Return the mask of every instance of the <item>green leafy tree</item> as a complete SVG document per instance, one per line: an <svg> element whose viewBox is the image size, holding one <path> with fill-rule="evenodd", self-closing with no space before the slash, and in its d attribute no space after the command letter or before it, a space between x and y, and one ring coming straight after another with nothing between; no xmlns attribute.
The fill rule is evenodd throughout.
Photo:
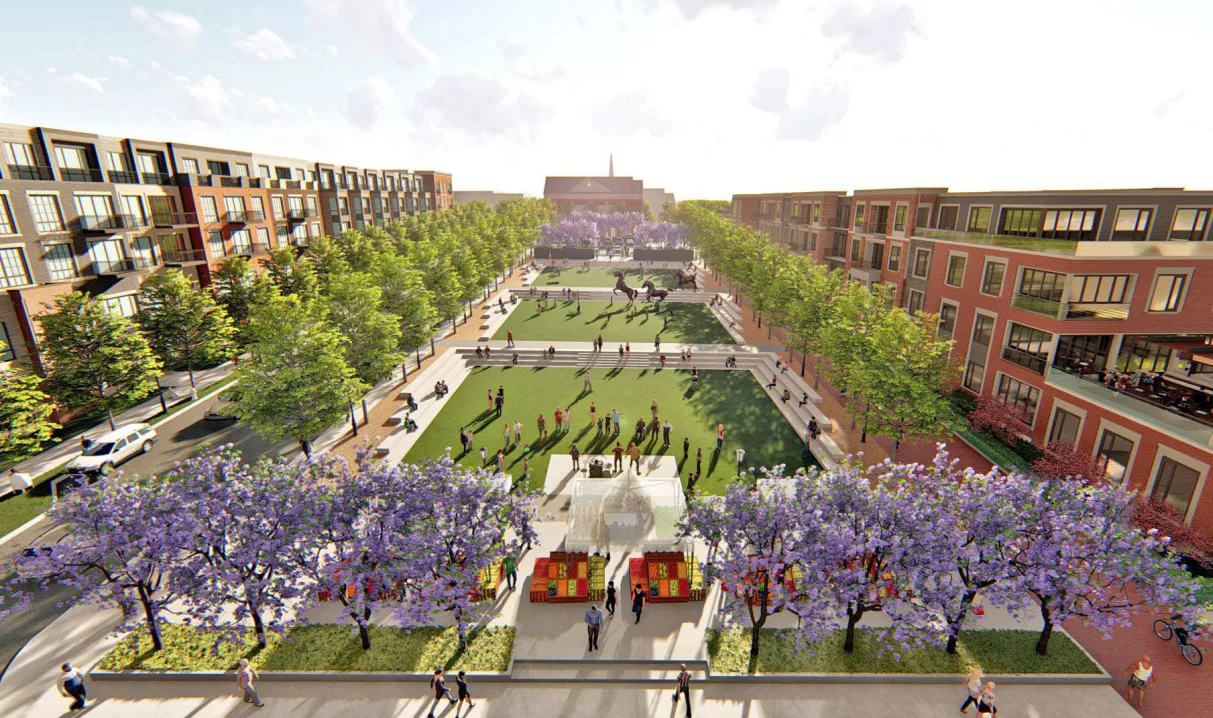
<svg viewBox="0 0 1213 718"><path fill-rule="evenodd" d="M327 291L334 277L350 271L350 266L341 247L331 238L327 236L322 236L311 239L305 251L305 255L315 270L319 287L322 292Z"/></svg>
<svg viewBox="0 0 1213 718"><path fill-rule="evenodd" d="M108 312L86 294L72 292L57 297L48 312L38 317L43 333L43 356L50 369L45 386L61 403L73 409L97 407L105 409L110 426L114 429L113 408L142 399L156 390L162 364L137 326L126 318Z"/></svg>
<svg viewBox="0 0 1213 718"><path fill-rule="evenodd" d="M393 254L381 254L376 258L372 268L372 277L382 291L381 306L384 311L399 318L401 330L400 339L400 348L406 351L417 350L433 336L434 328L440 317L431 300L431 296L424 283L422 274L413 268L407 258Z"/></svg>
<svg viewBox="0 0 1213 718"><path fill-rule="evenodd" d="M217 303L223 308L238 330L238 338L241 344L247 343L247 327L252 309L277 294L277 289L267 276L256 273L248 259L243 257L231 257L222 261L212 275L212 289Z"/></svg>
<svg viewBox="0 0 1213 718"><path fill-rule="evenodd" d="M343 419L348 407L366 388L345 360L345 338L323 318L324 310L314 302L306 302L294 295L276 296L254 310L250 322L250 360L242 361L235 374L241 386L234 405L235 413L267 441L276 441L286 436L299 443L306 455L311 455L310 439Z"/></svg>
<svg viewBox="0 0 1213 718"><path fill-rule="evenodd" d="M642 212L645 220L651 222L656 220L656 216L651 205L648 201L644 201L642 207Z"/></svg>
<svg viewBox="0 0 1213 718"><path fill-rule="evenodd" d="M383 293L370 276L358 272L334 276L325 300L329 321L345 339L345 361L354 371L359 380L368 385L373 385L391 374L394 367L403 360L398 350L401 333L400 318L383 310L381 298Z"/></svg>
<svg viewBox="0 0 1213 718"><path fill-rule="evenodd" d="M680 221L678 214L678 209L675 202L667 200L663 203L659 218L663 221L672 222Z"/></svg>
<svg viewBox="0 0 1213 718"><path fill-rule="evenodd" d="M42 379L15 367L0 370L0 462L15 462L37 453L52 437L59 425L50 419L56 405L49 395L41 390ZM0 341L0 352L4 349L4 344Z"/></svg>
<svg viewBox="0 0 1213 718"><path fill-rule="evenodd" d="M282 295L295 295L306 301L314 300L319 294L319 282L315 265L309 257L298 255L294 248L289 246L274 250L268 256L263 266L266 274Z"/></svg>
<svg viewBox="0 0 1213 718"><path fill-rule="evenodd" d="M235 327L223 307L219 305L210 293L202 290L178 270L170 270L161 274L153 275L144 284L140 311L136 318L152 348L167 366L187 369L191 386L196 386L194 372L196 366L212 365L229 359L234 353Z"/></svg>

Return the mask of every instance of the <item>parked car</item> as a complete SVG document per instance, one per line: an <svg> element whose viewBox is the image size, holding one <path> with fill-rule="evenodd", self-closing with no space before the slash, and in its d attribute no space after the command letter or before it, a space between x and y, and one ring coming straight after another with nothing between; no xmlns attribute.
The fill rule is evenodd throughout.
<svg viewBox="0 0 1213 718"><path fill-rule="evenodd" d="M204 413L203 419L209 421L222 421L237 420L238 418L234 412L234 405L238 395L239 386L232 386L219 393L217 399Z"/></svg>
<svg viewBox="0 0 1213 718"><path fill-rule="evenodd" d="M95 439L81 455L70 461L65 470L69 473L106 473L133 456L149 452L159 436L151 426L141 423L122 426Z"/></svg>

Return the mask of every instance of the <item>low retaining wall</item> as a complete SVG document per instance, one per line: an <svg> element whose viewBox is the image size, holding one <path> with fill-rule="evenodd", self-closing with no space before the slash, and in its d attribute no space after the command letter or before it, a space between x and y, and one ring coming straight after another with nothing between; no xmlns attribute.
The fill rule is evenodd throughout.
<svg viewBox="0 0 1213 718"><path fill-rule="evenodd" d="M432 672L418 673L390 672L292 672L268 671L259 674L259 681L264 682L428 682L432 677ZM231 683L234 679L236 671L220 672L216 671L194 672L140 671L92 671L87 676L94 681L118 682L122 681L155 682L174 681ZM474 682L502 682L511 680L511 673L468 673L466 677Z"/></svg>
<svg viewBox="0 0 1213 718"><path fill-rule="evenodd" d="M694 261L694 251L690 249L654 249L638 248L633 251L632 259L639 261L686 262Z"/></svg>
<svg viewBox="0 0 1213 718"><path fill-rule="evenodd" d="M572 259L591 260L595 259L597 255L597 251L592 248L563 248L535 247L533 251L535 258L542 259Z"/></svg>

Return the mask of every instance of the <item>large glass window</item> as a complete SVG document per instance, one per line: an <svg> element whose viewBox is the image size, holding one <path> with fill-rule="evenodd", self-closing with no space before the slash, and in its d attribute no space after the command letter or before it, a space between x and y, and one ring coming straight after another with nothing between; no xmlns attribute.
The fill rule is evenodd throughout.
<svg viewBox="0 0 1213 718"><path fill-rule="evenodd" d="M199 167L197 159L187 158L183 158L182 162L184 170L186 174L199 174Z"/></svg>
<svg viewBox="0 0 1213 718"><path fill-rule="evenodd" d="M930 214L931 208L929 205L918 206L916 217L916 223L915 230L921 229L929 227Z"/></svg>
<svg viewBox="0 0 1213 718"><path fill-rule="evenodd" d="M1010 235L1029 236L1035 236L1039 234L1043 211L1034 209L1004 209L1001 226L1001 233Z"/></svg>
<svg viewBox="0 0 1213 718"><path fill-rule="evenodd" d="M167 225L172 224L177 220L175 198L164 196L149 196L148 199L153 220L156 225Z"/></svg>
<svg viewBox="0 0 1213 718"><path fill-rule="evenodd" d="M957 229L957 222L959 210L958 206L941 206L939 214L937 224L938 229L951 230ZM921 226L926 226L926 223Z"/></svg>
<svg viewBox="0 0 1213 718"><path fill-rule="evenodd" d="M967 389L975 393L980 393L983 381L985 366L977 361L969 360L967 364L963 378L963 386Z"/></svg>
<svg viewBox="0 0 1213 718"><path fill-rule="evenodd" d="M97 241L89 243L89 256L98 274L109 273L126 269L126 255L122 243L113 239Z"/></svg>
<svg viewBox="0 0 1213 718"><path fill-rule="evenodd" d="M922 292L915 290L909 290L907 309L910 314L913 315L922 310L924 302L924 296Z"/></svg>
<svg viewBox="0 0 1213 718"><path fill-rule="evenodd" d="M1101 437L1097 454L1097 458L1102 457L1105 461L1105 478L1115 483L1123 483L1128 465L1134 448L1133 441L1110 430L1105 429Z"/></svg>
<svg viewBox="0 0 1213 718"><path fill-rule="evenodd" d="M1061 300L1065 284L1066 275L1047 271L1024 268L1019 287L1019 294L1057 302Z"/></svg>
<svg viewBox="0 0 1213 718"><path fill-rule="evenodd" d="M857 230L862 230L864 222L864 213L865 205L857 205L855 209L855 218L854 225Z"/></svg>
<svg viewBox="0 0 1213 718"><path fill-rule="evenodd" d="M202 216L203 222L213 224L218 222L218 211L215 197L211 196L201 196Z"/></svg>
<svg viewBox="0 0 1213 718"><path fill-rule="evenodd" d="M276 196L271 196L271 205L275 219L284 219L285 217L284 204L281 196L274 195Z"/></svg>
<svg viewBox="0 0 1213 718"><path fill-rule="evenodd" d="M1070 303L1123 303L1130 275L1079 275L1071 277L1069 299Z"/></svg>
<svg viewBox="0 0 1213 718"><path fill-rule="evenodd" d="M112 315L117 315L125 317L131 317L138 313L139 307L137 295L133 294L116 297L111 297L103 298L102 305L106 312Z"/></svg>
<svg viewBox="0 0 1213 718"><path fill-rule="evenodd" d="M317 207L316 198L310 195L306 197L306 204L308 212L314 217L317 213ZM392 198L392 204L394 212L398 211L398 205L399 201L398 198Z"/></svg>
<svg viewBox="0 0 1213 718"><path fill-rule="evenodd" d="M114 216L111 196L87 195L75 195L74 200L78 214L83 218L87 218L100 228L107 228L105 224Z"/></svg>
<svg viewBox="0 0 1213 718"><path fill-rule="evenodd" d="M111 169L117 172L124 172L129 170L128 161L127 157L124 152L116 151L107 151L106 154Z"/></svg>
<svg viewBox="0 0 1213 718"><path fill-rule="evenodd" d="M227 256L226 249L221 231L211 231L207 233L209 252L213 258L219 258Z"/></svg>
<svg viewBox="0 0 1213 718"><path fill-rule="evenodd" d="M250 198L253 213L263 219L265 218L264 199L258 196L254 196Z"/></svg>
<svg viewBox="0 0 1213 718"><path fill-rule="evenodd" d="M257 229L258 235L258 241L261 246L267 249L270 245L270 236L269 229L265 227L260 227Z"/></svg>
<svg viewBox="0 0 1213 718"><path fill-rule="evenodd" d="M948 260L948 264L945 282L948 286L958 287L962 286L966 261L966 257L959 255L951 255Z"/></svg>
<svg viewBox="0 0 1213 718"><path fill-rule="evenodd" d="M977 313L974 318L974 323L971 342L986 346L990 345L995 323L995 319L988 315Z"/></svg>
<svg viewBox="0 0 1213 718"><path fill-rule="evenodd" d="M857 238L852 240L851 247L850 258L852 262L856 262L860 261L862 250L862 244L860 239Z"/></svg>
<svg viewBox="0 0 1213 718"><path fill-rule="evenodd" d="M1001 262L987 262L984 269L982 280L981 292L988 295L996 296L1000 295L1006 268L1005 264Z"/></svg>
<svg viewBox="0 0 1213 718"><path fill-rule="evenodd" d="M14 168L35 168L38 164L33 146L27 143L14 143L6 142L4 145L7 163L11 165L10 169L14 169L13 178L26 180L37 179L37 175L27 170L21 172Z"/></svg>
<svg viewBox="0 0 1213 718"><path fill-rule="evenodd" d="M32 194L28 196L31 212L34 218L35 228L38 233L48 233L61 231L65 229L57 194Z"/></svg>
<svg viewBox="0 0 1213 718"><path fill-rule="evenodd" d="M1143 241L1147 239L1152 210L1143 208L1120 208L1117 212L1116 220L1111 237L1113 241Z"/></svg>
<svg viewBox="0 0 1213 718"><path fill-rule="evenodd" d="M77 278L79 274L74 258L74 252L71 243L64 243L50 246L46 248L45 261L51 279L56 281Z"/></svg>
<svg viewBox="0 0 1213 718"><path fill-rule="evenodd" d="M1070 240L1095 240L1100 211L1095 209L1085 210L1047 210L1044 214L1044 219L1041 231L1041 237L1048 238Z"/></svg>
<svg viewBox="0 0 1213 718"><path fill-rule="evenodd" d="M1164 499L1176 507L1182 515L1186 515L1199 480L1199 474L1197 470L1179 463L1168 457L1163 457L1159 465L1152 494L1157 497Z"/></svg>
<svg viewBox="0 0 1213 718"><path fill-rule="evenodd" d="M26 285L31 283L23 249L19 247L0 248L0 288L6 288Z"/></svg>
<svg viewBox="0 0 1213 718"><path fill-rule="evenodd" d="M1014 410L1018 418L1030 425L1034 423L1035 415L1039 400L1039 389L1004 374L1000 376L996 395L1005 404Z"/></svg>
<svg viewBox="0 0 1213 718"><path fill-rule="evenodd" d="M1117 360L1117 370L1133 373L1139 371L1164 373L1171 362L1172 352L1170 348L1151 342L1149 336L1125 336L1122 341L1121 347Z"/></svg>
<svg viewBox="0 0 1213 718"><path fill-rule="evenodd" d="M1004 347L1003 358L1036 373L1043 375L1045 369L1048 353L1052 343L1052 335L1047 332L1031 327L1011 322L1006 346Z"/></svg>
<svg viewBox="0 0 1213 718"><path fill-rule="evenodd" d="M905 231L908 212L908 206L902 205L895 208L894 223L894 231Z"/></svg>
<svg viewBox="0 0 1213 718"><path fill-rule="evenodd" d="M244 200L242 196L224 196L224 204L227 215L227 219L231 221L241 222L246 220Z"/></svg>
<svg viewBox="0 0 1213 718"><path fill-rule="evenodd" d="M930 250L924 249L916 249L913 270L913 275L918 278L927 278L929 273L930 261Z"/></svg>
<svg viewBox="0 0 1213 718"><path fill-rule="evenodd" d="M123 214L129 217L134 226L144 226L148 223L141 196L122 196Z"/></svg>
<svg viewBox="0 0 1213 718"><path fill-rule="evenodd" d="M56 158L63 179L67 181L91 181L97 179L96 174L90 166L87 149L81 146L73 145L61 145L57 144L53 147Z"/></svg>
<svg viewBox="0 0 1213 718"><path fill-rule="evenodd" d="M233 248L233 253L237 255L252 255L253 253L251 234L248 229L242 229L231 232L231 237Z"/></svg>
<svg viewBox="0 0 1213 718"><path fill-rule="evenodd" d="M1077 444L1079 430L1082 418L1061 408L1055 408L1053 422L1048 441L1053 442L1060 442L1073 445Z"/></svg>
<svg viewBox="0 0 1213 718"><path fill-rule="evenodd" d="M0 194L0 235L7 234L16 234L16 227L12 215L10 203L7 195Z"/></svg>
<svg viewBox="0 0 1213 718"><path fill-rule="evenodd" d="M1187 276L1179 274L1161 274L1156 277L1148 309L1152 312L1178 312L1182 305Z"/></svg>
<svg viewBox="0 0 1213 718"><path fill-rule="evenodd" d="M1186 241L1201 241L1204 237L1209 215L1209 209L1182 208L1175 211L1172 227L1168 239Z"/></svg>
<svg viewBox="0 0 1213 718"><path fill-rule="evenodd" d="M230 167L228 163L222 161L208 160L207 163L209 173L215 175L226 176L230 175Z"/></svg>
<svg viewBox="0 0 1213 718"><path fill-rule="evenodd" d="M889 253L888 270L892 272L896 272L900 270L900 266L902 251L902 245L894 244L890 246ZM814 235L814 250L815 248L815 233Z"/></svg>
<svg viewBox="0 0 1213 718"><path fill-rule="evenodd" d="M237 163L236 167L237 169L237 176L245 177L249 176L250 170L249 165L244 163Z"/></svg>
<svg viewBox="0 0 1213 718"><path fill-rule="evenodd" d="M1108 353L1111 343L1111 335L1063 335L1058 338L1058 345L1052 364L1069 372L1096 373L1106 368L1108 361Z"/></svg>
<svg viewBox="0 0 1213 718"><path fill-rule="evenodd" d="M945 303L941 305L939 315L939 332L942 339L949 339L953 334L958 313L958 308L954 305Z"/></svg>
<svg viewBox="0 0 1213 718"><path fill-rule="evenodd" d="M812 222L815 226L820 224L820 216L821 204L816 202L813 206L812 215Z"/></svg>
<svg viewBox="0 0 1213 718"><path fill-rule="evenodd" d="M969 211L968 232L988 233L990 227L991 207L970 207Z"/></svg>

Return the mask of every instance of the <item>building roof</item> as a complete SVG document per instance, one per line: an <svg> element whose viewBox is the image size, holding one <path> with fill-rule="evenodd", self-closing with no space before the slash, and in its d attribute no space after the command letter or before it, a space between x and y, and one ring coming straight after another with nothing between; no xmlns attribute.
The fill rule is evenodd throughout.
<svg viewBox="0 0 1213 718"><path fill-rule="evenodd" d="M629 177L617 177L586 176L582 177L549 177L545 178L544 196L559 195L641 195L643 190L643 181Z"/></svg>

